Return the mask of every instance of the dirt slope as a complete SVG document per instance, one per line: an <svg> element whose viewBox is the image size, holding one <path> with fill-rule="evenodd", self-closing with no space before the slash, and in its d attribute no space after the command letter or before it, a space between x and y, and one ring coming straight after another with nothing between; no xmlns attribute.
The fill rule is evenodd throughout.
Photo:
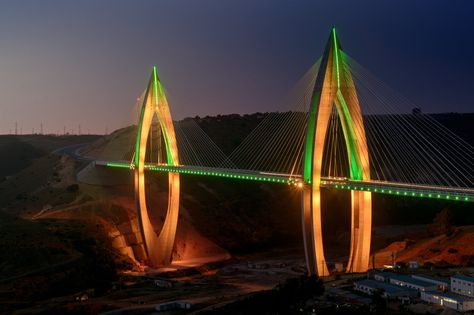
<svg viewBox="0 0 474 315"><path fill-rule="evenodd" d="M465 266L474 264L474 226L464 226L456 228L452 235L442 235L434 237L427 237L414 242L408 240L395 242L377 252L376 255L376 265L380 266L392 262L392 253L395 257L395 261L399 262L418 261L420 264L431 263L442 266L452 265L453 266Z"/></svg>

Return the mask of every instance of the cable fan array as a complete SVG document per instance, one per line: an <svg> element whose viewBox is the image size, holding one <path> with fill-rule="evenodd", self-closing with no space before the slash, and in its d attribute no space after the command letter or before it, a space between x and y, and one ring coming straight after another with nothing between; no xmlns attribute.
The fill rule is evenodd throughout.
<svg viewBox="0 0 474 315"><path fill-rule="evenodd" d="M341 52L343 75L352 78L354 93L349 93L348 97L357 98L350 101L358 101L363 115L365 135L356 135L360 137L366 137L369 150L370 176L372 180L401 183L433 185L451 187L474 187L474 148L449 130L428 114L412 113L408 110L415 106L396 93L345 53ZM313 94L314 85L320 65L319 59L301 78L286 101L284 109L278 112L266 113L260 123L234 149L229 155L225 154L203 129L199 121L190 118L173 122L178 145L180 165L194 167L243 170L293 175L301 175L309 107ZM344 135L339 116L334 105L327 132L323 160L322 175L328 177L349 177L349 160ZM105 160L133 161L137 126L130 126L112 133L102 144L103 151L99 158ZM146 163L166 164L165 146L160 127L155 117L148 137ZM143 95L137 99L137 106L142 105Z"/></svg>
<svg viewBox="0 0 474 315"><path fill-rule="evenodd" d="M286 111L280 112L268 113L264 120L259 124L229 156L229 160L239 169L285 174L300 174L302 167L302 161L308 116L309 106L311 99L317 73L319 69L321 60L318 60L303 76L297 83L285 103L290 105Z"/></svg>
<svg viewBox="0 0 474 315"><path fill-rule="evenodd" d="M368 142L371 168L371 178L377 180L418 184L425 184L454 187L474 187L474 148L441 124L428 114L416 113L410 113L406 110L416 107L402 97L347 55L343 54L343 60L352 75L363 114L366 134Z"/></svg>
<svg viewBox="0 0 474 315"><path fill-rule="evenodd" d="M233 168L235 167L223 152L211 139L193 119L186 119L174 123L180 157L180 164L185 165L218 168Z"/></svg>

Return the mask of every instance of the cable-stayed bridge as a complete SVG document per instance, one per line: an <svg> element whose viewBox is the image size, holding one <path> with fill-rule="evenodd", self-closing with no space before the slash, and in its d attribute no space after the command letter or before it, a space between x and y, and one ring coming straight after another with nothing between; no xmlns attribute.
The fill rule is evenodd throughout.
<svg viewBox="0 0 474 315"><path fill-rule="evenodd" d="M225 153L205 131L207 124L190 119L177 122L172 120L166 93L155 67L145 91L138 100L139 109L138 125L130 132L135 135L131 148L123 145L123 152L105 154L93 162L97 166L114 167L132 170L135 175L135 199L145 249L153 265L170 264L178 219L181 175L216 176L236 180L247 180L289 185L301 190L303 235L308 272L312 274L328 275L323 245L321 214L321 189L351 190L351 244L347 272L365 272L369 266L372 217L372 194L388 194L405 198L426 198L464 202L474 202L474 164L473 147L451 132L430 116L417 111L410 113L405 110L411 104L394 92L345 53L333 28L322 56L307 72L297 84L288 110L263 114L257 127L229 152ZM161 232L156 234L150 221L146 201L145 175L148 171L168 173L169 191L167 214Z"/></svg>

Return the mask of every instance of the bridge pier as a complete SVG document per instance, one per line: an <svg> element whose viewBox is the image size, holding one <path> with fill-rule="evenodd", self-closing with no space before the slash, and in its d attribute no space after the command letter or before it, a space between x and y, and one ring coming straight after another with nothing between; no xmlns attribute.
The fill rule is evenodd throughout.
<svg viewBox="0 0 474 315"><path fill-rule="evenodd" d="M369 265L371 239L372 211L371 192L351 191L351 240L349 260L347 265L346 272L362 272L366 271Z"/></svg>
<svg viewBox="0 0 474 315"><path fill-rule="evenodd" d="M305 252L305 256L307 264L308 274L329 275L324 255L323 245L322 228L320 205L320 188L312 189L313 187L305 184L303 188L302 205L302 223L303 237Z"/></svg>

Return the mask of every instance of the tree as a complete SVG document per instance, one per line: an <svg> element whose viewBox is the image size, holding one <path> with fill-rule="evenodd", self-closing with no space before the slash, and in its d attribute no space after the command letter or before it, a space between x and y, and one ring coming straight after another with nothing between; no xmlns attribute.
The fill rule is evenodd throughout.
<svg viewBox="0 0 474 315"><path fill-rule="evenodd" d="M384 295L385 291L382 289L378 289L374 291L372 297L372 306L375 308L375 312L378 313L382 314L385 313L387 306L387 301L384 297Z"/></svg>
<svg viewBox="0 0 474 315"><path fill-rule="evenodd" d="M437 214L433 220L433 222L430 226L428 230L429 230L430 235L435 236L444 234L448 235L452 233L454 229L453 225L451 224L452 216L450 209L444 208Z"/></svg>

